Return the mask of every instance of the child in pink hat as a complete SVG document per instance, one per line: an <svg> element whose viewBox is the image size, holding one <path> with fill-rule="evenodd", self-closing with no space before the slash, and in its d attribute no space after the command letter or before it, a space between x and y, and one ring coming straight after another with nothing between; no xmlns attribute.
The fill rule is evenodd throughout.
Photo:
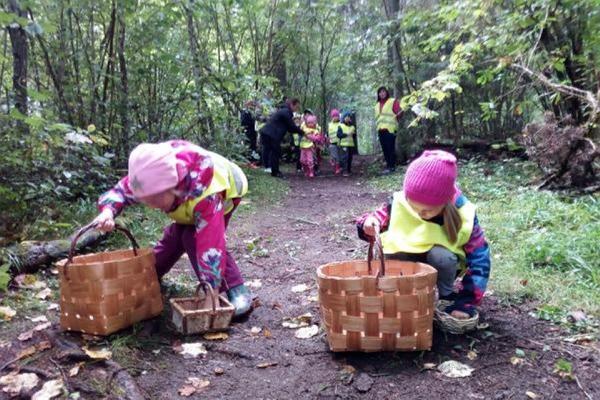
<svg viewBox="0 0 600 400"><path fill-rule="evenodd" d="M438 290L440 299L448 301L450 305L444 310L455 318L466 319L476 315L476 307L481 301L487 285L491 268L489 248L475 213L475 206L469 202L456 186L457 172L457 161L454 155L440 150L426 151L408 166L404 179L403 190L395 193L391 201L383 205L375 211L365 214L357 219L358 236L365 240L372 240L376 232L380 232L385 258L427 263L438 270ZM455 291L454 281L461 270L461 266L464 272L459 289Z"/></svg>
<svg viewBox="0 0 600 400"><path fill-rule="evenodd" d="M247 190L247 179L239 167L223 157L183 140L175 140L157 144L147 143L140 144L130 153L127 176L123 178L111 189L99 197L98 204L100 213L94 220L99 230L108 231L114 229L114 218L130 205L141 203L164 212L175 222L165 228L163 236L154 248L158 278L166 274L180 258L185 251L188 255L193 269L198 279L207 281L214 287L226 292L235 309L235 315L247 314L251 308L251 295L232 256L227 252L225 232L230 218Z"/></svg>

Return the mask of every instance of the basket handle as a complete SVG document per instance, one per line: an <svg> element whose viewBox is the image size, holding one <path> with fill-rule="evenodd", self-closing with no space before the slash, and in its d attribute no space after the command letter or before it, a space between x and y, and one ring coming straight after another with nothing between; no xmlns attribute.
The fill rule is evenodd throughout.
<svg viewBox="0 0 600 400"><path fill-rule="evenodd" d="M216 315L216 309L218 300L218 296L215 293L212 287L208 282L203 280L198 285L196 289L196 297L199 298L199 293L201 289L204 289L205 294L207 294L211 297L212 301L212 315Z"/></svg>
<svg viewBox="0 0 600 400"><path fill-rule="evenodd" d="M368 264L368 271L369 275L372 275L372 262L374 258L374 248L376 247L379 254L380 263L380 267L377 273L377 277L385 276L385 265L383 249L380 234L378 229L376 228L374 236L369 242L368 256L367 260Z"/></svg>
<svg viewBox="0 0 600 400"><path fill-rule="evenodd" d="M83 234L97 227L97 223L93 222L78 230L73 237L67 261L64 265L65 276L67 273L67 266L73 262L73 258L75 253L76 247L77 242ZM115 229L125 234L131 242L134 254L136 257L138 254L137 249L139 249L139 245L131 233L131 232L121 225L115 223Z"/></svg>

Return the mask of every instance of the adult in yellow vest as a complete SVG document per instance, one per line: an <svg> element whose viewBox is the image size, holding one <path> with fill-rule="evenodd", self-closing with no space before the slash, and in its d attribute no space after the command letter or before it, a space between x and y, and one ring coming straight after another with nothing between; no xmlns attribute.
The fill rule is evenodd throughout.
<svg viewBox="0 0 600 400"><path fill-rule="evenodd" d="M336 176L341 173L341 169L339 155L339 150L338 146L339 142L339 138L337 137L338 129L341 124L340 117L340 111L337 109L331 109L330 116L331 120L328 125L328 132L329 144L330 162Z"/></svg>
<svg viewBox="0 0 600 400"><path fill-rule="evenodd" d="M409 261L428 263L438 270L438 278L437 285L440 298L450 303L445 310L456 318L467 318L475 315L476 307L482 300L488 281L491 267L489 247L486 241L475 212L475 206L469 202L456 186L457 170L456 158L452 154L438 150L425 152L409 165L404 179L403 190L395 193L391 202L385 204L374 212L365 214L357 220L359 236L364 239L372 239L376 232L382 231L381 238L385 257ZM454 285L460 265L465 267L460 288L456 291Z"/></svg>
<svg viewBox="0 0 600 400"><path fill-rule="evenodd" d="M237 165L223 157L184 140L175 140L162 143L142 143L134 149L129 158L128 175L120 180L113 188L100 196L98 203L100 213L94 221L99 229L106 231L114 229L114 218L128 206L139 202L165 212L174 222L165 229L163 237L154 248L157 274L159 278L166 274L186 251L194 272L199 280L209 282L213 287L226 292L235 309L235 315L241 315L250 311L252 299L236 263L226 248L225 232L230 218L246 192L248 184L245 175Z"/></svg>
<svg viewBox="0 0 600 400"><path fill-rule="evenodd" d="M356 132L355 128L352 124L352 115L347 111L342 118L342 122L339 126L337 136L339 141L338 144L338 148L341 167L343 171L343 176L349 176L351 173L351 168L353 156L353 152L355 145L355 140Z"/></svg>
<svg viewBox="0 0 600 400"><path fill-rule="evenodd" d="M396 165L396 151L395 147L396 139L396 135L399 129L398 122L401 117L403 112L397 99L391 97L389 91L384 85L377 89L377 101L375 105L375 115L378 135L386 163L386 167L383 172L385 175L395 171Z"/></svg>

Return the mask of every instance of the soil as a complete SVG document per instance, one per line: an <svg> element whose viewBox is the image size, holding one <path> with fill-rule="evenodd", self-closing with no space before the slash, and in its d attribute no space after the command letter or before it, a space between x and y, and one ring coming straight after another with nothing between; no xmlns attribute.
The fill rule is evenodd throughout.
<svg viewBox="0 0 600 400"><path fill-rule="evenodd" d="M361 170L371 161L357 156L355 174L350 177L333 177L328 171L312 180L290 173L290 192L282 203L260 205L257 212L233 218L229 231L229 245L248 281L259 280L263 286L252 289L257 298L255 311L243 321L234 323L225 341L208 341L200 337L181 337L168 326L168 310L161 317L143 324L141 329L125 332L128 345L120 346L114 357L138 385L145 397L152 399L174 399L189 376L210 380L210 385L189 398L242 399L433 399L439 398L512 399L542 398L547 399L600 399L600 383L598 379L600 352L597 343L573 344L562 340L568 333L556 326L529 316L535 303L507 304L492 295L485 298L481 309L482 321L490 327L460 337L435 330L432 351L405 353L333 353L329 351L323 331L309 339L296 339L294 330L282 327L282 319L311 312L314 323L319 324L318 302L312 297L316 295L315 268L327 262L364 257L366 245L357 239L353 220L355 216L378 205L388 197L389 193L372 193ZM79 390L82 398L127 398L125 392L117 390L114 375L119 373L102 362L88 363L76 377L65 376L73 390ZM426 363L438 364L446 360L456 360L475 368L472 376L465 378L447 378L435 370L423 369ZM71 361L54 364L59 348L53 348L29 359L29 365L58 375L57 364L66 372L77 363ZM209 350L204 357L187 359L172 349L180 342L203 342ZM0 365L11 359L26 345L16 340L16 335L28 326L23 324L12 330L11 346L1 352ZM560 358L572 363L575 380L561 378L553 369ZM190 274L187 260L182 259L170 274ZM83 339L78 334L57 334L64 339L81 346ZM292 287L304 283L309 289L300 293L291 292ZM517 349L523 349L525 356L511 363ZM44 340L47 333L35 333L31 342ZM477 353L473 361L468 357L471 350ZM254 334L252 328L261 328L260 332Z"/></svg>

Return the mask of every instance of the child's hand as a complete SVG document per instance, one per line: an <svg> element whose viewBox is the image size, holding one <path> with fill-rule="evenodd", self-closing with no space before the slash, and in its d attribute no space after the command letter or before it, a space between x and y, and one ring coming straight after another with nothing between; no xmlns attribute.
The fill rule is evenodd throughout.
<svg viewBox="0 0 600 400"><path fill-rule="evenodd" d="M463 320L465 319L469 319L470 317L471 316L467 313L457 310L453 310L450 315L455 318Z"/></svg>
<svg viewBox="0 0 600 400"><path fill-rule="evenodd" d="M93 221L97 229L103 232L109 232L113 230L115 226L114 216L112 211L108 208L105 208Z"/></svg>
<svg viewBox="0 0 600 400"><path fill-rule="evenodd" d="M363 230L365 234L365 235L369 236L374 237L376 233L380 231L380 224L376 217L370 216L368 216L365 220L363 224Z"/></svg>

